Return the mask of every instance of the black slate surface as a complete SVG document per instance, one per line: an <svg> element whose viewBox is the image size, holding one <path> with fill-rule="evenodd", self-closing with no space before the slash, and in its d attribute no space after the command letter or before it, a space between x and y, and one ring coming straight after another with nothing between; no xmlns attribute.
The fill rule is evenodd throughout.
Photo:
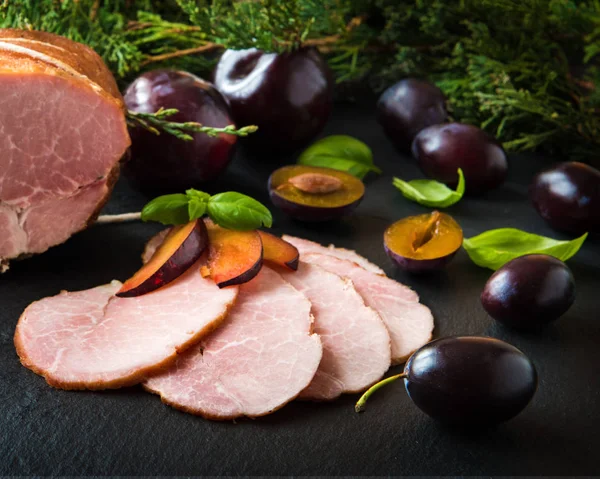
<svg viewBox="0 0 600 479"><path fill-rule="evenodd" d="M385 175L369 178L366 197L354 216L344 222L313 226L293 222L275 211L275 230L352 248L384 267L389 275L413 287L432 310L436 319L435 337L458 334L489 335L511 342L531 357L539 370L540 387L532 403L520 416L493 430L469 434L440 426L419 411L409 399L400 383L379 392L362 416L353 411L355 396L345 397L330 404L295 402L266 418L221 423L211 422L172 409L138 387L106 392L67 392L51 389L42 379L20 365L11 340L19 314L31 301L66 290L85 289L114 279L125 279L138 268L142 245L160 226L147 224L128 224L93 227L43 255L15 264L0 280L0 475L103 475L283 474L519 475L599 474L600 411L600 320L596 301L600 290L600 240L590 238L570 264L577 282L577 300L568 314L540 334L521 335L494 324L481 307L478 295L491 272L473 265L462 250L443 273L415 278L396 270L384 254L381 235L388 224L407 215L428 210L405 200L390 184L393 174L407 179L421 176L413 161L396 153L377 125L371 108L339 105L324 134L352 134L370 145ZM466 199L447 210L460 222L467 237L491 228L511 226L558 238L565 238L547 227L527 201L527 186L534 172L546 164L541 158L511 157L509 179L502 188L478 199ZM239 154L229 171L211 190L238 189L267 202L265 183L272 166L259 158L249 159ZM147 200L121 180L105 212L115 213L138 210Z"/></svg>

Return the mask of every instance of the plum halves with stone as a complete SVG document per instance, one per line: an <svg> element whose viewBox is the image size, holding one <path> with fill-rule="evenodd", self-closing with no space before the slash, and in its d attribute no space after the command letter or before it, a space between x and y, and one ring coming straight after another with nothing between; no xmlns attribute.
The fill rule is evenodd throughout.
<svg viewBox="0 0 600 479"><path fill-rule="evenodd" d="M243 144L262 152L287 152L292 151L308 143L321 131L329 117L332 108L334 79L328 65L317 49L307 47L284 53L266 53L256 49L238 50L228 50L222 56L216 68L214 76L215 85L228 100L235 120L240 125L253 124L258 126L258 131L245 139Z"/></svg>
<svg viewBox="0 0 600 479"><path fill-rule="evenodd" d="M131 127L130 134L132 139L131 160L125 164L124 173L141 189L152 191L178 191L205 183L213 179L223 172L228 165L234 153L237 137L233 135L222 133L215 137L211 137L204 133L192 133L192 141L185 141L165 132L158 135L140 127ZM155 70L143 74L131 83L124 94L125 103L129 110L141 113L155 113L161 108L179 110L167 119L173 122L196 122L206 126L221 128L234 124L227 102L211 83L205 81L187 72L166 70Z"/></svg>

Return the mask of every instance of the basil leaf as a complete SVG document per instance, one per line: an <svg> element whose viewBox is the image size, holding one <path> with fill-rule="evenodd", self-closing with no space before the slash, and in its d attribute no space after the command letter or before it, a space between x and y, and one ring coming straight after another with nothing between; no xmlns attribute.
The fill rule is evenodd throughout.
<svg viewBox="0 0 600 479"><path fill-rule="evenodd" d="M207 202L200 200L196 198L188 199L188 211L189 221L195 220L201 217L205 214L207 207Z"/></svg>
<svg viewBox="0 0 600 479"><path fill-rule="evenodd" d="M463 240L463 246L474 263L480 266L496 270L514 258L529 254L545 254L553 256L563 261L567 260L576 254L581 247L587 237L587 233L578 238L568 241L561 241L533 234L513 228L503 228L487 231L474 237Z"/></svg>
<svg viewBox="0 0 600 479"><path fill-rule="evenodd" d="M264 205L250 197L236 192L225 192L212 196L208 202L208 214L213 221L220 226L225 228L237 230L251 230L256 229L262 226L272 227L272 217L270 212Z"/></svg>
<svg viewBox="0 0 600 479"><path fill-rule="evenodd" d="M465 182L464 175L460 167L458 170L459 179L456 191L453 191L444 184L433 180L414 180L406 182L394 176L393 185L401 191L404 197L419 204L430 207L443 208L448 207L456 203L463 197L465 189Z"/></svg>
<svg viewBox="0 0 600 479"><path fill-rule="evenodd" d="M187 194L186 195L190 201L194 199L202 202L207 203L211 196L207 193L193 189L188 189L185 194Z"/></svg>
<svg viewBox="0 0 600 479"><path fill-rule="evenodd" d="M298 160L298 164L313 166L327 167L347 172L361 179L370 171L381 173L381 170L373 164L373 156L369 147L364 143L352 137L345 135L334 135L322 139L309 146L300 156Z"/></svg>
<svg viewBox="0 0 600 479"><path fill-rule="evenodd" d="M144 221L156 221L166 225L172 225L183 224L189 222L188 205L188 197L184 194L171 194L157 197L144 206L141 213L141 219Z"/></svg>

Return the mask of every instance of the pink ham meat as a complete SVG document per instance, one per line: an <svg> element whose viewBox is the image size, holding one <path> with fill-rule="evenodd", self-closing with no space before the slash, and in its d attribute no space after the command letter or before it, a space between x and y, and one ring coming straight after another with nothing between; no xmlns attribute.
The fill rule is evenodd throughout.
<svg viewBox="0 0 600 479"><path fill-rule="evenodd" d="M427 307L419 303L418 295L411 289L385 276L376 274L366 270L355 263L328 255L311 253L302 255L302 261L317 265L352 281L356 289L364 299L366 304L379 313L389 332L391 340L392 360L393 364L399 364L405 361L409 355L431 339L434 324L431 312Z"/></svg>
<svg viewBox="0 0 600 479"><path fill-rule="evenodd" d="M310 300L315 321L314 331L319 334L323 343L323 357L316 375L312 382L301 394L300 398L318 400L331 400L343 393L356 393L364 390L379 380L390 366L390 337L379 315L372 309L366 306L362 298L355 290L350 280L344 279L317 266L300 261L298 272L284 272L283 277Z"/></svg>
<svg viewBox="0 0 600 479"><path fill-rule="evenodd" d="M148 379L144 384L145 388L160 395L164 402L182 410L212 419L231 419L243 416L255 417L267 414L279 408L296 397L311 381L321 360L322 348L318 335L311 334L312 320L309 301L278 274L264 266L258 276L251 281L240 286L239 298L224 324L216 331L179 357L175 365L161 374Z"/></svg>
<svg viewBox="0 0 600 479"><path fill-rule="evenodd" d="M219 289L212 280L202 278L198 271L199 262L174 282L149 294L133 298L119 298L114 295L122 285L116 280L110 284L79 292L67 292L32 303L23 313L16 327L15 345L22 364L45 378L50 385L64 389L106 389L136 384L158 369L174 362L178 352L182 352L220 324L235 301L238 291L237 287Z"/></svg>
<svg viewBox="0 0 600 479"><path fill-rule="evenodd" d="M327 247L317 243L304 239L286 235L283 235L282 239L294 245L299 250L301 254L316 253L324 254L351 261L359 265L363 268L376 274L384 275L385 273L380 267L372 263L365 258L359 255L355 252L351 250L336 247L331 244Z"/></svg>
<svg viewBox="0 0 600 479"><path fill-rule="evenodd" d="M58 36L41 32L0 29L0 163L0 269L6 269L9 260L21 256L43 252L50 247L61 243L92 222L108 198L119 173L119 163L130 143L126 125L124 104L114 79L98 55L87 47Z"/></svg>

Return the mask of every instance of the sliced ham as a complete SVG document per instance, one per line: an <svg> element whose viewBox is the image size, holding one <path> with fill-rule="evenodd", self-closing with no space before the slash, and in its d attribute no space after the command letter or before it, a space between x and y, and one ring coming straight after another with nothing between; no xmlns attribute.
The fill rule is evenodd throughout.
<svg viewBox="0 0 600 479"><path fill-rule="evenodd" d="M3 236L0 240L0 270L5 269L10 259L43 252L50 247L61 243L93 221L108 198L119 173L119 162L130 145L125 118L125 108L115 80L98 55L87 47L56 35L42 32L0 29L0 163L0 230Z"/></svg>
<svg viewBox="0 0 600 479"><path fill-rule="evenodd" d="M311 253L327 254L338 258L348 260L358 264L363 268L374 273L384 275L385 273L381 268L355 252L347 249L335 247L334 245L324 246L318 243L314 242L308 240L287 235L281 237L286 241L294 245L299 251L301 255Z"/></svg>
<svg viewBox="0 0 600 479"><path fill-rule="evenodd" d="M221 327L177 359L176 364L162 373L147 380L144 385L147 389L160 395L164 402L182 410L212 419L231 419L243 416L253 417L265 415L279 408L296 397L311 381L319 365L323 353L319 336L312 334L312 320L309 301L274 271L264 266L258 276L248 283L241 285L238 301Z"/></svg>
<svg viewBox="0 0 600 479"><path fill-rule="evenodd" d="M301 255L302 261L319 266L342 277L349 278L368 306L377 311L388 329L391 340L392 361L395 365L404 362L410 354L430 340L434 326L433 317L430 310L425 306L419 303L419 297L413 290L385 276L379 275L365 269L355 263L326 254L313 253Z"/></svg>
<svg viewBox="0 0 600 479"><path fill-rule="evenodd" d="M219 289L212 280L202 278L199 273L200 261L172 283L149 294L132 298L119 298L114 295L122 285L117 281L81 292L67 292L32 303L23 313L16 327L15 345L22 364L45 378L50 385L65 389L96 389L113 388L135 384L143 380L149 374L173 362L178 352L182 352L218 326L226 316L238 293L237 287Z"/></svg>
<svg viewBox="0 0 600 479"><path fill-rule="evenodd" d="M353 287L352 282L315 265L300 261L298 271L283 273L284 278L309 299L312 304L312 312L315 318L314 331L319 334L323 343L323 356L315 378L299 397L306 399L321 400L331 400L343 393L353 393L363 391L380 379L390 366L390 338L386 328L378 314L364 303L363 299Z"/></svg>

